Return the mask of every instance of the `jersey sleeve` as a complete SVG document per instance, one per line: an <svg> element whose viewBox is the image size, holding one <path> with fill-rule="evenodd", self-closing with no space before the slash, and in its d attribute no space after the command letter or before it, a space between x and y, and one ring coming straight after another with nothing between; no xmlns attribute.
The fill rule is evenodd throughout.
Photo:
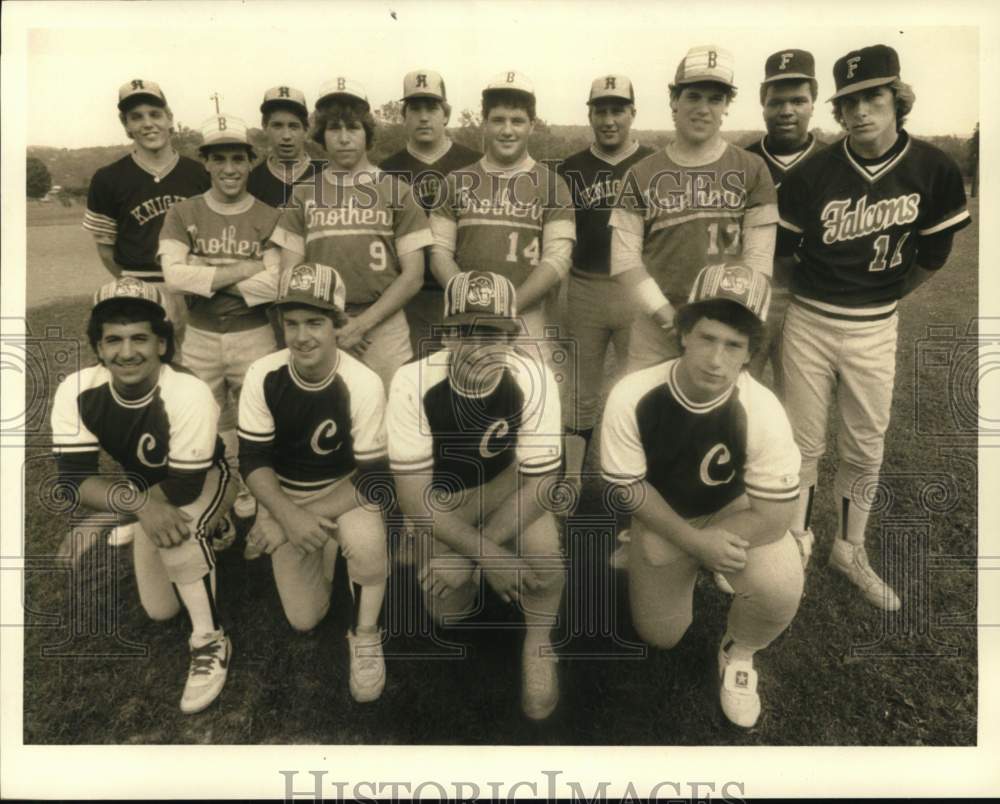
<svg viewBox="0 0 1000 804"><path fill-rule="evenodd" d="M172 475L197 474L206 472L212 466L218 435L219 408L207 384L193 376L183 374L177 376L177 388L168 394L164 394L164 402L169 423L169 436L168 472Z"/></svg>
<svg viewBox="0 0 1000 804"><path fill-rule="evenodd" d="M803 178L804 170L800 169L791 172L783 179L778 204L779 215L778 220L779 228L796 236L801 236L804 232L809 208L808 204L809 190L808 185ZM797 242L794 238L784 238L779 242L779 246ZM778 256L790 256L790 252L786 253L782 249Z"/></svg>
<svg viewBox="0 0 1000 804"><path fill-rule="evenodd" d="M355 459L359 463L369 463L383 460L387 454L386 417L386 401L383 383L377 375L370 371L359 372L352 384L350 400L352 436Z"/></svg>
<svg viewBox="0 0 1000 804"><path fill-rule="evenodd" d="M94 175L88 189L87 205L82 224L83 228L91 233L97 243L107 245L114 245L117 237L117 217L119 212L114 196L113 187L104 170L99 170Z"/></svg>
<svg viewBox="0 0 1000 804"><path fill-rule="evenodd" d="M51 420L54 453L61 481L77 487L87 477L98 473L99 466L99 443L97 437L83 423L77 402L82 376L79 372L68 377L59 385L53 401Z"/></svg>
<svg viewBox="0 0 1000 804"><path fill-rule="evenodd" d="M519 430L516 451L520 473L527 475L539 475L558 470L562 462L562 434L560 401L558 388L551 370L541 361L525 361L520 368L519 378L526 401L526 415Z"/></svg>
<svg viewBox="0 0 1000 804"><path fill-rule="evenodd" d="M262 466L273 467L273 449L275 434L275 424L272 413L267 403L264 390L264 380L267 373L264 361L271 361L270 355L251 364L245 376L239 399L237 432L239 447L239 470L244 479Z"/></svg>
<svg viewBox="0 0 1000 804"><path fill-rule="evenodd" d="M394 217L394 233L397 256L402 256L430 246L433 242L433 237L426 213L418 204L413 194L411 186L398 177L390 177L390 180L397 183L400 203Z"/></svg>
<svg viewBox="0 0 1000 804"><path fill-rule="evenodd" d="M386 418L386 426L390 466L394 472L414 472L427 471L433 468L433 441L425 414L419 387L418 373L420 362L403 367L395 374L390 387Z"/></svg>
<svg viewBox="0 0 1000 804"><path fill-rule="evenodd" d="M753 383L747 413L748 428L747 439L747 454L743 478L747 496L761 500L782 502L796 500L799 493L800 454L793 437L791 427L783 408L773 393L751 379Z"/></svg>
<svg viewBox="0 0 1000 804"><path fill-rule="evenodd" d="M610 483L634 483L645 479L647 470L646 456L640 440L635 410L635 400L627 376L614 387L608 398L602 420L601 447L601 468L603 478Z"/></svg>
<svg viewBox="0 0 1000 804"><path fill-rule="evenodd" d="M545 199L543 214L543 242L547 242L551 239L568 239L572 241L576 241L575 209L572 196L566 180L553 170L551 175L553 191L550 198Z"/></svg>
<svg viewBox="0 0 1000 804"><path fill-rule="evenodd" d="M934 183L930 196L930 206L926 219L922 221L917 234L922 237L933 235L948 230L955 231L969 224L971 220L966 204L964 181L957 165L954 161L942 155L941 163L934 177Z"/></svg>
<svg viewBox="0 0 1000 804"><path fill-rule="evenodd" d="M280 210L280 215L269 239L270 243L304 257L306 252L305 247L306 229L304 200L300 188L295 188L287 206Z"/></svg>
<svg viewBox="0 0 1000 804"><path fill-rule="evenodd" d="M779 220L777 193L770 172L762 158L750 153L744 153L745 158L749 160L746 206L743 223L744 228L762 226L774 224Z"/></svg>

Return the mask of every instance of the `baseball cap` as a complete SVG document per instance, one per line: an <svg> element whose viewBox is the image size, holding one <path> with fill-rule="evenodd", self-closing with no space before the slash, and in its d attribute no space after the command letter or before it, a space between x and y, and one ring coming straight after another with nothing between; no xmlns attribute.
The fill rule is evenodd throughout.
<svg viewBox="0 0 1000 804"><path fill-rule="evenodd" d="M345 308L346 289L339 274L333 267L318 263L302 263L283 270L279 278L277 298L274 304L278 306L288 304L303 304L321 309L343 312Z"/></svg>
<svg viewBox="0 0 1000 804"><path fill-rule="evenodd" d="M731 52L715 45L704 45L691 48L680 62L675 73L674 87L703 82L716 82L735 89L734 80L734 58Z"/></svg>
<svg viewBox="0 0 1000 804"><path fill-rule="evenodd" d="M362 102L366 109L370 111L370 104L363 86L354 80L339 76L322 84L316 104L317 108L322 104L336 97L342 97Z"/></svg>
<svg viewBox="0 0 1000 804"><path fill-rule="evenodd" d="M746 266L737 264L717 264L704 267L699 273L693 285L687 303L692 304L718 299L723 299L735 302L748 310L762 322L766 321L771 295L770 282L765 275Z"/></svg>
<svg viewBox="0 0 1000 804"><path fill-rule="evenodd" d="M534 97L535 93L532 81L522 74L516 71L508 71L497 74L491 79L483 90L483 94L493 91L500 91L500 90L521 92Z"/></svg>
<svg viewBox="0 0 1000 804"><path fill-rule="evenodd" d="M252 146L248 138L248 128L246 122L240 118L225 114L212 115L202 123L200 129L203 141L198 150L206 149L214 146L229 145L233 144L246 146L252 150Z"/></svg>
<svg viewBox="0 0 1000 804"><path fill-rule="evenodd" d="M481 271L460 272L449 279L444 292L444 314L443 323L447 325L466 324L477 324L512 332L521 330L516 317L515 290L510 280L498 274Z"/></svg>
<svg viewBox="0 0 1000 804"><path fill-rule="evenodd" d="M442 76L435 71L419 69L408 73L404 76L402 101L418 98L427 98L436 99L443 102L447 102L446 90Z"/></svg>
<svg viewBox="0 0 1000 804"><path fill-rule="evenodd" d="M160 87L156 82L143 79L134 79L122 85L119 89L118 109L123 112L135 105L142 102L146 102L159 107L165 107L167 102L165 96Z"/></svg>
<svg viewBox="0 0 1000 804"><path fill-rule="evenodd" d="M765 64L765 77L762 84L788 79L815 80L815 64L813 55L808 51L797 49L787 49L773 54L768 57Z"/></svg>
<svg viewBox="0 0 1000 804"><path fill-rule="evenodd" d="M609 74L593 79L587 104L590 105L600 100L619 100L634 103L635 99L633 86L629 78L622 75Z"/></svg>
<svg viewBox="0 0 1000 804"><path fill-rule="evenodd" d="M264 94L263 101L260 107L261 113L266 113L270 108L293 107L308 115L308 107L304 93L300 90L286 85L280 85L269 88Z"/></svg>
<svg viewBox="0 0 1000 804"><path fill-rule="evenodd" d="M878 44L849 52L835 62L833 70L836 92L828 100L832 100L858 91L887 84L899 78L900 72L900 65L897 52L889 46Z"/></svg>
<svg viewBox="0 0 1000 804"><path fill-rule="evenodd" d="M127 276L122 276L101 286L95 293L93 297L93 310L109 302L127 300L147 303L155 307L166 317L166 310L161 290L157 286L145 282L135 277Z"/></svg>

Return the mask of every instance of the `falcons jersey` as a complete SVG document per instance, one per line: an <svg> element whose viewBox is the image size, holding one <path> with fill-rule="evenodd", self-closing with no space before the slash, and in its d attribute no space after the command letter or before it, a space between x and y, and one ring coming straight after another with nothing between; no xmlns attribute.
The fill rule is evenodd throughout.
<svg viewBox="0 0 1000 804"><path fill-rule="evenodd" d="M62 470L95 474L98 468L98 451L101 447L128 472L140 476L147 486L158 484L170 476L204 474L214 465L224 470L224 448L217 432L219 409L207 384L180 367L162 365L157 385L141 399L124 399L115 391L110 372L102 365L86 368L65 379L58 388L54 399L52 417L53 449Z"/></svg>
<svg viewBox="0 0 1000 804"><path fill-rule="evenodd" d="M878 160L861 159L849 149L847 137L820 151L784 180L780 201L781 227L800 237L791 282L792 293L813 310L830 315L851 315L851 309L862 307L875 318L891 314L902 295L907 275L914 265L919 237L959 230L970 223L962 177L957 164L941 150L902 131L896 145Z"/></svg>
<svg viewBox="0 0 1000 804"><path fill-rule="evenodd" d="M776 223L778 216L775 190L766 166L761 158L729 143L715 162L695 167L687 167L674 163L663 148L633 166L623 181L622 191L608 224L643 237L642 259L648 272L672 303L684 303L699 271L706 265L732 261L742 255L742 233L745 228Z"/></svg>
<svg viewBox="0 0 1000 804"><path fill-rule="evenodd" d="M317 175L312 182L294 187L289 206L285 208L271 238L273 243L304 257L304 261L321 263L335 267L344 281L347 304L369 304L377 300L399 274L398 258L429 246L432 238L426 215L414 199L409 185L397 177L377 170L359 174L355 180L345 183L335 182L327 171Z"/></svg>
<svg viewBox="0 0 1000 804"><path fill-rule="evenodd" d="M288 205L294 187L298 184L311 182L316 174L321 173L326 163L321 160L305 160L301 165L293 166L292 174L287 174L282 164L273 164L270 159L265 159L251 171L248 178L247 189L250 194L264 203L275 208L282 208Z"/></svg>
<svg viewBox="0 0 1000 804"><path fill-rule="evenodd" d="M794 501L798 497L800 457L786 414L775 396L744 371L733 387L709 402L690 401L678 384L678 359L627 375L612 389L604 413L601 444L602 474L610 483L648 482L681 517L692 518L712 514L744 494L768 501Z"/></svg>
<svg viewBox="0 0 1000 804"><path fill-rule="evenodd" d="M115 262L123 267L123 275L136 277L146 281L163 282L163 274L156 260L159 236L166 212L173 204L209 190L210 176L199 162L180 156L170 172L158 177L146 170L130 154L98 170L91 180L83 226L100 244L113 245Z"/></svg>
<svg viewBox="0 0 1000 804"><path fill-rule="evenodd" d="M610 231L608 224L614 202L621 190L623 177L631 166L654 153L654 149L635 143L631 150L616 158L609 158L593 146L569 157L560 164L557 171L568 184L575 208L576 240L573 253L573 267L579 271L606 276L610 275Z"/></svg>
<svg viewBox="0 0 1000 804"><path fill-rule="evenodd" d="M396 372L390 391L387 418L390 465L395 472L433 472L433 482L453 492L486 484L514 463L523 474L545 474L561 467L561 428L558 389L550 369L521 351L509 357L494 388L483 396L470 395L455 387L449 377L450 352L444 349L420 361L404 365Z"/></svg>
<svg viewBox="0 0 1000 804"><path fill-rule="evenodd" d="M313 490L324 487L349 474L360 466L384 461L386 455L385 398L382 382L376 374L350 355L339 351L335 369L325 380L315 383L307 381L296 372L289 350L285 349L258 359L248 368L240 397L238 426L240 470L245 477L261 466L269 466L275 471L282 486L299 490Z"/></svg>

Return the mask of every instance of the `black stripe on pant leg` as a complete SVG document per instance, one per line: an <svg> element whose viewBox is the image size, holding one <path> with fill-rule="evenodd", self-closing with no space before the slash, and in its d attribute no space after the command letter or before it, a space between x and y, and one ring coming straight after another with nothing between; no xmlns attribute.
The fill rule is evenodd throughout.
<svg viewBox="0 0 1000 804"><path fill-rule="evenodd" d="M202 581L209 603L213 624L214 630L218 631L220 628L219 619L214 596L211 587L211 575L208 573L202 577Z"/></svg>

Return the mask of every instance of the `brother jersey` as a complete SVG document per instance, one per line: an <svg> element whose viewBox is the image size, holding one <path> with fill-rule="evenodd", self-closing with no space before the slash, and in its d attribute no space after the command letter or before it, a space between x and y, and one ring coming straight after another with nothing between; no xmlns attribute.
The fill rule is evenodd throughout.
<svg viewBox="0 0 1000 804"><path fill-rule="evenodd" d="M567 183L575 208L576 238L573 254L573 266L576 270L606 276L610 275L610 231L608 224L614 203L622 189L622 179L630 167L653 153L655 149L636 143L631 151L613 160L602 154L593 146L569 157L558 166L557 171Z"/></svg>
<svg viewBox="0 0 1000 804"><path fill-rule="evenodd" d="M914 265L919 238L947 231L957 231L970 223L962 177L958 165L938 148L901 132L899 142L877 165L860 159L849 150L846 138L818 152L783 182L780 203L781 227L799 237L791 279L791 292L821 313L837 315L825 305L837 308L863 308L877 318L892 313L904 290L906 276Z"/></svg>
<svg viewBox="0 0 1000 804"><path fill-rule="evenodd" d="M259 200L275 208L283 208L289 203L294 186L300 183L311 183L315 175L322 172L326 162L319 160L307 160L289 175L285 173L282 165L276 165L266 158L250 172L247 185L248 192ZM286 183L286 177L292 181Z"/></svg>
<svg viewBox="0 0 1000 804"><path fill-rule="evenodd" d="M734 386L714 400L704 403L690 401L678 385L678 359L627 375L611 391L604 414L601 443L602 474L611 483L649 482L681 517L692 518L714 513L743 494L768 501L794 501L798 498L800 457L786 414L775 396L743 370Z"/></svg>
<svg viewBox="0 0 1000 804"><path fill-rule="evenodd" d="M146 281L163 282L162 272L156 260L159 236L166 212L175 203L209 190L210 178L202 164L181 155L168 174L158 177L141 167L129 153L119 160L98 170L92 178L88 192L87 207L82 225L100 244L113 245L115 262L123 267L123 275L136 277Z"/></svg>
<svg viewBox="0 0 1000 804"><path fill-rule="evenodd" d="M238 432L240 446L239 461L244 478L261 466L269 466L275 471L282 486L299 490L314 490L328 485L358 468L384 461L386 456L385 397L381 378L349 354L339 352L335 371L325 380L316 384L306 381L295 370L289 350L285 349L256 360L248 369L240 396Z"/></svg>
<svg viewBox="0 0 1000 804"><path fill-rule="evenodd" d="M347 304L369 304L377 300L399 274L399 257L429 246L432 240L427 216L414 199L410 186L397 177L376 169L373 173L361 173L354 182L343 184L333 181L326 170L308 184L296 185L289 206L285 208L271 238L274 244L303 256L305 261L334 266L344 281Z"/></svg>
<svg viewBox="0 0 1000 804"><path fill-rule="evenodd" d="M205 474L213 465L225 471L223 444L217 433L219 409L208 386L184 369L167 364L161 367L157 385L141 399L123 399L114 389L110 372L102 365L86 368L66 378L59 386L54 399L52 415L53 449L62 470L75 473L96 474L98 470L98 452L101 447L128 472L139 476L150 487L171 476Z"/></svg>
<svg viewBox="0 0 1000 804"><path fill-rule="evenodd" d="M561 427L558 388L548 367L519 353L510 358L493 390L480 397L465 394L451 384L448 371L450 352L444 350L399 368L391 385L387 417L390 466L396 472L433 472L433 482L453 492L483 485L515 463L523 474L545 474L561 467Z"/></svg>
<svg viewBox="0 0 1000 804"><path fill-rule="evenodd" d="M646 269L667 297L675 304L685 302L697 274L704 266L735 260L742 254L742 233L745 228L776 223L778 218L777 201L773 183L764 161L759 157L728 143L717 161L695 167L684 167L672 161L663 148L633 166L623 181L622 191L610 217L609 225L643 237L642 259Z"/></svg>

